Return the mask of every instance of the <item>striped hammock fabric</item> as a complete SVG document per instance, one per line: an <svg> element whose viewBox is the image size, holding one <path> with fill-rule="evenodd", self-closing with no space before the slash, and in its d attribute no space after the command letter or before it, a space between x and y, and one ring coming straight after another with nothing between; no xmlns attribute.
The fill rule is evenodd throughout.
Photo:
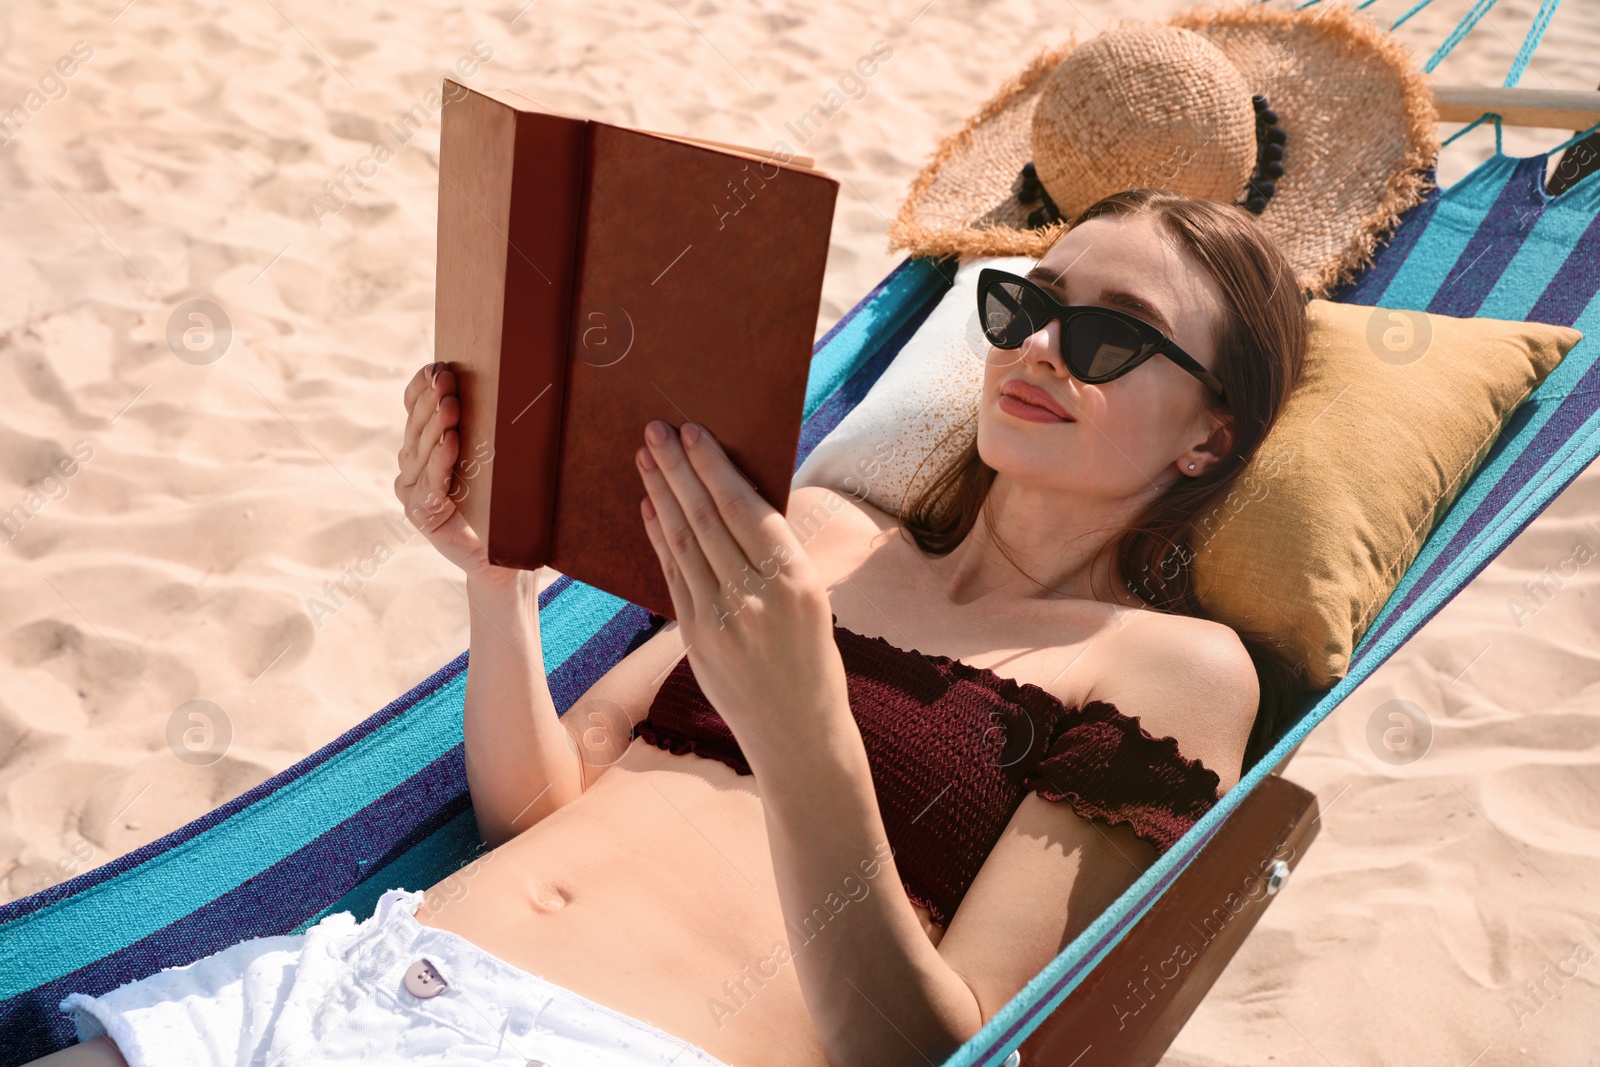
<svg viewBox="0 0 1600 1067"><path fill-rule="evenodd" d="M72 1029L55 1007L68 992L100 993L160 969L186 964L246 938L295 932L341 909L365 918L388 887L426 888L463 866L482 848L472 817L463 764L461 723L466 653L333 743L245 794L156 842L60 885L0 908L0 1065L21 1063L72 1043ZM1062 1000L1165 890L1251 788L1355 687L1473 577L1600 452L1600 344L1587 336L1517 412L1486 461L1437 529L1358 648L1348 672L1229 794L947 1062L947 1067L995 1066ZM1524 160L1497 155L1444 194L1437 191L1411 211L1368 273L1335 299L1382 306L1573 325L1589 335L1600 327L1600 180L1586 179L1553 201L1542 192L1545 156ZM948 288L949 263L905 260L815 346L806 402L800 461L861 398ZM644 610L562 577L540 595L543 652L556 705L564 712L648 631Z"/></svg>

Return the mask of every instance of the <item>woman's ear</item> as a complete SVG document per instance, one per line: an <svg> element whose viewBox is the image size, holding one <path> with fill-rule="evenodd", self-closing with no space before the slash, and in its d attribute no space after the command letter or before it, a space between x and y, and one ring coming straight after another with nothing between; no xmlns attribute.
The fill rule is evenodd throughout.
<svg viewBox="0 0 1600 1067"><path fill-rule="evenodd" d="M1212 465L1220 461L1229 454L1233 442L1234 420L1231 413L1212 414L1213 426L1211 433L1201 442L1178 458L1178 466L1183 473L1193 476L1200 476Z"/></svg>

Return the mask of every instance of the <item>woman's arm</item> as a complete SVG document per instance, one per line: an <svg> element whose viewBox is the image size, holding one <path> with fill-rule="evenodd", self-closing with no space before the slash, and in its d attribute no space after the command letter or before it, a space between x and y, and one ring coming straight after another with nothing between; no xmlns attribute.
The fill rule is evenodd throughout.
<svg viewBox="0 0 1600 1067"><path fill-rule="evenodd" d="M1025 797L983 864L938 944L938 952L967 979L988 1020L1132 885L1160 857L1157 848L1126 822L1115 825L1079 814L1072 799L1048 800L1035 791ZM1259 697L1253 664L1235 633L1218 624L1177 615L1139 612L1130 617L1137 623L1109 632L1101 659L1092 666L1094 699L1114 700L1122 712L1137 715L1142 729L1155 738L1174 737L1183 759L1200 759L1220 777L1219 795L1233 787ZM1130 992L1116 1004L1118 1026L1145 1025L1137 1016L1197 956L1211 935L1197 932L1195 942L1173 945L1173 954L1146 973L1137 994ZM1218 890L1216 905L1239 896L1254 900L1266 892L1267 862L1256 869L1242 868L1234 890ZM1224 916L1238 914L1232 906L1223 908ZM1046 775L1041 785L1059 786ZM1091 797L1095 787L1082 780Z"/></svg>
<svg viewBox="0 0 1600 1067"><path fill-rule="evenodd" d="M465 764L480 835L492 848L561 806L580 791L576 753L566 743L545 679L539 635L535 573L490 565L485 546L456 506L457 496L473 489L457 479L460 407L455 378L445 363L432 363L418 370L404 392L407 417L394 488L409 520L441 554L465 572L470 616L470 658L464 706Z"/></svg>
<svg viewBox="0 0 1600 1067"><path fill-rule="evenodd" d="M583 792L625 748L634 721L643 716L666 668L682 653L681 642L669 626L606 673L565 717L557 714L547 682L541 647L535 572L490 565L485 548L456 506L460 409L454 376L444 364L431 364L418 371L404 393L408 416L394 489L410 520L447 559L461 567L466 575L471 651L464 704L465 765L480 835L492 848L523 831Z"/></svg>
<svg viewBox="0 0 1600 1067"><path fill-rule="evenodd" d="M498 846L569 802L582 792L581 763L553 703L543 665L534 572L497 568L505 573L478 572L467 575L467 594L470 612L470 658L464 702L463 724L466 773L480 835L490 847Z"/></svg>
<svg viewBox="0 0 1600 1067"><path fill-rule="evenodd" d="M468 576L468 598L471 609L471 660L465 696L464 723L467 775L481 835L491 847L516 836L587 789L628 749L634 724L644 718L666 675L685 651L675 622L670 622L606 672L566 713L558 718L542 659L534 573L507 569L502 575Z"/></svg>
<svg viewBox="0 0 1600 1067"><path fill-rule="evenodd" d="M774 744L741 744L762 791L774 869L797 972L811 1018L835 1066L941 1063L982 1026L986 1016L976 994L928 938L907 897L890 852L862 738L846 704L802 714L808 736ZM799 706L783 709L801 719Z"/></svg>
<svg viewBox="0 0 1600 1067"><path fill-rule="evenodd" d="M682 439L657 423L638 464L648 495L640 511L663 569L696 678L709 701L733 731L761 789L779 898L803 995L831 1064L937 1063L959 1047L983 1023L978 999L923 932L890 856L863 740L849 708L844 668L830 623L828 595L821 576L787 521L758 496L709 435L686 426ZM853 893L865 877L877 892Z"/></svg>

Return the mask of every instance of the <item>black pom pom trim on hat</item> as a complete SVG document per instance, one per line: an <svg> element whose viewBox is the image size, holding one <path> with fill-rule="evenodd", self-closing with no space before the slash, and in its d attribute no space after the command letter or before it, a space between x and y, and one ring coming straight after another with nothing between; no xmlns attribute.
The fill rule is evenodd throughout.
<svg viewBox="0 0 1600 1067"><path fill-rule="evenodd" d="M1279 122L1279 116L1270 106L1265 95L1253 94L1252 102L1256 115L1257 163L1247 186L1244 200L1238 204L1257 216L1261 214L1276 190L1276 180L1284 175L1283 157L1287 136Z"/></svg>
<svg viewBox="0 0 1600 1067"><path fill-rule="evenodd" d="M1033 161L1024 164L1020 173L1017 197L1020 205L1038 204L1027 216L1027 229L1037 229L1060 220L1061 214L1038 177Z"/></svg>

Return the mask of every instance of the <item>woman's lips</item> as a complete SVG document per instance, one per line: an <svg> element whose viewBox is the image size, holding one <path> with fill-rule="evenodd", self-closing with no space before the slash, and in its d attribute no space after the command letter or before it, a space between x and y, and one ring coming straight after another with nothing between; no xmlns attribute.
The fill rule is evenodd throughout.
<svg viewBox="0 0 1600 1067"><path fill-rule="evenodd" d="M1004 386L998 402L1001 410L1027 421L1042 422L1065 422L1076 421L1046 405L1055 405L1054 401L1042 390L1027 383L1012 381Z"/></svg>

